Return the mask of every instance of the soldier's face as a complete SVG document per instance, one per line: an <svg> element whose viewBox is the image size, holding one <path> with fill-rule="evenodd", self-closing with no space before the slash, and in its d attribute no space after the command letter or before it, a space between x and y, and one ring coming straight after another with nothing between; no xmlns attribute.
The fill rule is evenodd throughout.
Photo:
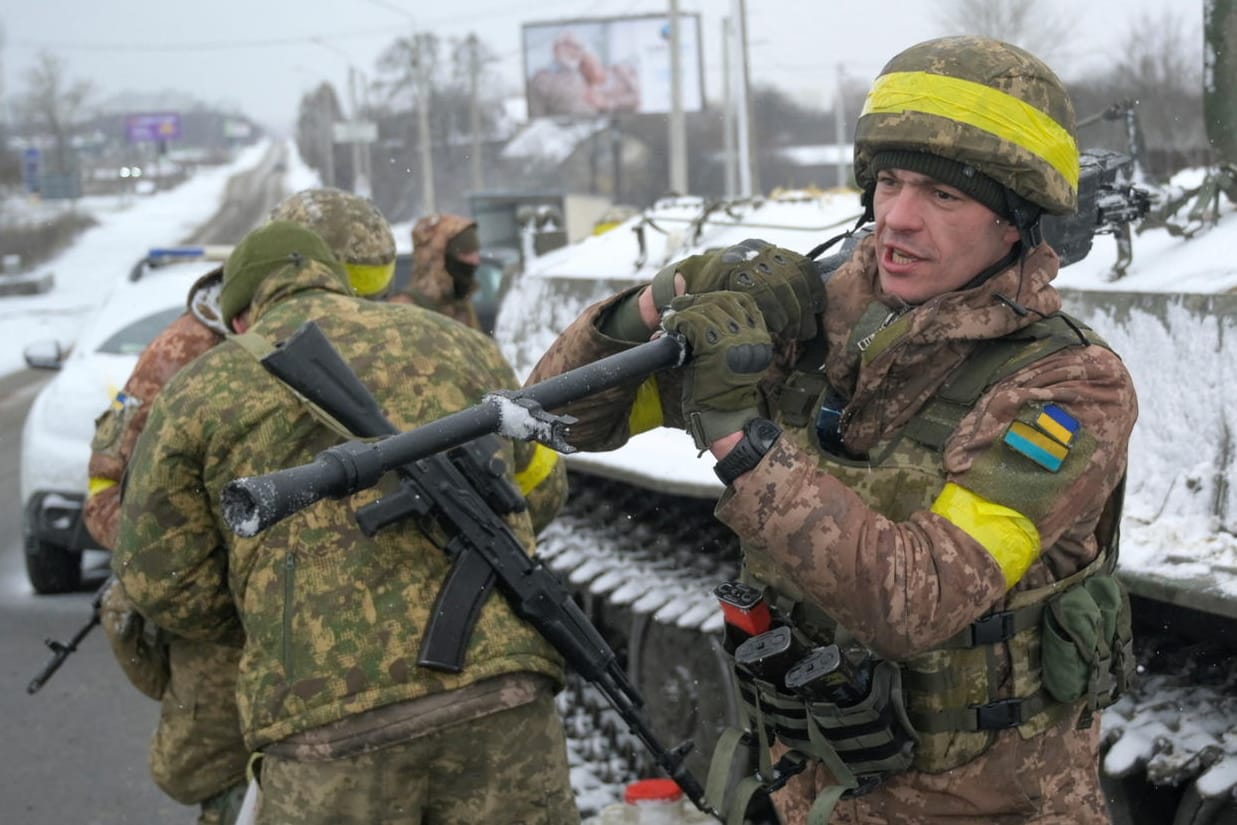
<svg viewBox="0 0 1237 825"><path fill-rule="evenodd" d="M1006 255L1018 238L1017 230L982 204L959 191L922 174L889 168L878 173L874 196L876 250L881 285L884 291L912 304L922 303L937 295L957 289Z"/></svg>

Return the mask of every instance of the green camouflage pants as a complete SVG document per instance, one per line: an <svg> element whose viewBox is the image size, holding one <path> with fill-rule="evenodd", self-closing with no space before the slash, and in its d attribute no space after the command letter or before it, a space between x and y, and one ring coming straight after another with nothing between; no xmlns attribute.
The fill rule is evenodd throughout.
<svg viewBox="0 0 1237 825"><path fill-rule="evenodd" d="M274 756L264 756L261 766L262 796L257 818L258 825L568 825L580 822L570 787L564 733L551 696L541 696L531 703L450 727L446 730L349 758L312 762L298 762Z"/></svg>
<svg viewBox="0 0 1237 825"><path fill-rule="evenodd" d="M170 677L162 698L160 720L151 744L149 758L151 773L157 785L170 796L183 804L196 804L222 793L238 783L244 784L249 753L242 738L235 692L240 649L177 638L168 643Z"/></svg>

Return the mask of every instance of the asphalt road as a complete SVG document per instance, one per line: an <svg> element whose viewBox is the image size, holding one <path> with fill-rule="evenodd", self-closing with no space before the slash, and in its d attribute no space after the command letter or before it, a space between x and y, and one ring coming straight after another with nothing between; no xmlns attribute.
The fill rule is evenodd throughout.
<svg viewBox="0 0 1237 825"><path fill-rule="evenodd" d="M284 172L287 162L287 147L284 141L275 141L260 162L251 170L235 175L228 181L222 201L216 212L210 219L183 241L187 244L236 244L250 230L264 222L269 212L287 193L284 186Z"/></svg>
<svg viewBox="0 0 1237 825"><path fill-rule="evenodd" d="M105 554L87 555L88 570L81 592L54 596L36 596L27 581L22 550L19 473L21 426L36 393L55 373L25 370L0 378L0 506L0 721L0 823L19 825L193 825L198 808L179 805L155 787L147 769L147 743L158 721L159 705L132 688L115 662L101 630L96 627L40 691L30 696L25 688L52 655L43 640L49 637L65 643L90 619L92 595L107 575ZM236 243L249 230L263 221L270 208L284 196L283 176L286 146L278 141L253 171L233 177L216 215L185 241L195 243Z"/></svg>
<svg viewBox="0 0 1237 825"><path fill-rule="evenodd" d="M106 576L105 557L99 554L81 592L56 596L35 596L26 579L21 544L21 508L18 473L21 425L36 392L54 373L23 371L0 379L0 467L7 468L0 478L0 720L0 821L25 825L192 825L197 809L179 805L161 793L149 778L146 762L147 741L158 720L158 705L131 687L114 661L101 631L96 628L38 694L28 695L25 687L51 656L43 641L47 636L66 643L89 618L92 594Z"/></svg>

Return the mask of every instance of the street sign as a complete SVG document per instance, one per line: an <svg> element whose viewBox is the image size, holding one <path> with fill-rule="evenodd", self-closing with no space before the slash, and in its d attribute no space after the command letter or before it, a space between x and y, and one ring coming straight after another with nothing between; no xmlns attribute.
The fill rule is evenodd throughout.
<svg viewBox="0 0 1237 825"><path fill-rule="evenodd" d="M376 122L368 121L345 121L333 123L333 138L335 143L372 143L378 140L378 130Z"/></svg>
<svg viewBox="0 0 1237 825"><path fill-rule="evenodd" d="M39 148L26 148L23 153L22 160L23 180L24 188L27 193L39 192L40 152Z"/></svg>
<svg viewBox="0 0 1237 825"><path fill-rule="evenodd" d="M126 116L126 136L129 142L160 142L179 138L181 134L180 127L180 116L175 113L140 113Z"/></svg>

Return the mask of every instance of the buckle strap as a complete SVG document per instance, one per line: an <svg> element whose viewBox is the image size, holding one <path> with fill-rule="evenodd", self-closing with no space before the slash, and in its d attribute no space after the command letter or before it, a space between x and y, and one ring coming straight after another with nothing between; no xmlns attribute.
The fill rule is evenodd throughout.
<svg viewBox="0 0 1237 825"><path fill-rule="evenodd" d="M908 715L914 728L923 733L994 731L1017 727L1025 723L1055 703L1042 689L1029 697L1002 699L982 705L936 711L910 711Z"/></svg>

